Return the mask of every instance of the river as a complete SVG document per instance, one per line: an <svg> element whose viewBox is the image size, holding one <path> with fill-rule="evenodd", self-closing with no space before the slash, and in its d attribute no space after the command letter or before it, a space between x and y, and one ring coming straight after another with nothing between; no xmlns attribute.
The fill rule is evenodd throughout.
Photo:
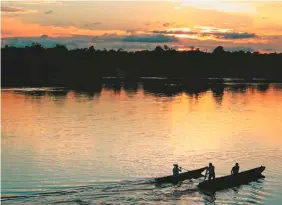
<svg viewBox="0 0 282 205"><path fill-rule="evenodd" d="M103 86L101 92L77 92L60 88L16 88L2 89L1 95L2 99L2 158L1 162L2 204L264 204L271 205L282 204L282 84L228 84L218 90L212 89L195 92L162 92L157 89L149 89L141 84L131 87ZM238 162L242 171L263 165L267 168L264 172L265 178L236 188L217 192L212 196L201 193L197 188L197 184L204 179L186 181L179 187L168 185L157 186L152 182L154 177L171 175L172 164L177 163L188 170L206 166L211 161L215 166L216 176L228 175L233 165Z"/></svg>

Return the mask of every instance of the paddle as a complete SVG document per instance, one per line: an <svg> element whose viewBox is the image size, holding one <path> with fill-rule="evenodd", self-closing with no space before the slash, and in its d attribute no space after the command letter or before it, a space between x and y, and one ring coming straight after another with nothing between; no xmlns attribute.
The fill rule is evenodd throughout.
<svg viewBox="0 0 282 205"><path fill-rule="evenodd" d="M207 176L208 170L208 169L206 169L206 171L204 180L204 182Z"/></svg>
<svg viewBox="0 0 282 205"><path fill-rule="evenodd" d="M186 171L190 171L182 167L179 168L182 169Z"/></svg>

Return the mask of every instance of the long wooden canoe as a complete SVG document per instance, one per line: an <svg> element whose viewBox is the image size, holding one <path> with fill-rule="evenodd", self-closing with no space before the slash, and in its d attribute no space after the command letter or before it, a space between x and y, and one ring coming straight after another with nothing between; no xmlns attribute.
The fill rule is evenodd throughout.
<svg viewBox="0 0 282 205"><path fill-rule="evenodd" d="M205 176L201 173L207 169L207 167L204 167L199 169L189 171L182 173L180 173L178 177L174 177L173 175L163 177L155 178L155 182L160 183L176 183L180 181L183 181L189 179L195 179Z"/></svg>
<svg viewBox="0 0 282 205"><path fill-rule="evenodd" d="M253 169L241 172L235 175L230 175L213 179L214 180L209 180L199 183L198 187L203 190L212 191L216 191L228 188L230 188L244 184L247 184L252 181L255 181L260 178L264 178L264 175L263 177L262 173L265 169L264 165Z"/></svg>

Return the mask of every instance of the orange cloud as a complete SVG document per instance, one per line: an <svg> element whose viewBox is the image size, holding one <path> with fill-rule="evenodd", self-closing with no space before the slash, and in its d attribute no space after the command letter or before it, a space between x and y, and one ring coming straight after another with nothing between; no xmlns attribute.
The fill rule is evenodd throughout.
<svg viewBox="0 0 282 205"><path fill-rule="evenodd" d="M41 1L33 0L34 1L20 2L21 4L34 5L41 5L56 4L63 4L63 2L61 1L54 1L56 0L48 1L50 0L45 1Z"/></svg>
<svg viewBox="0 0 282 205"><path fill-rule="evenodd" d="M25 10L18 8L10 7L2 6L1 11L4 12L22 12Z"/></svg>
<svg viewBox="0 0 282 205"><path fill-rule="evenodd" d="M11 7L7 6L2 6L1 8L1 12L6 15L11 14L20 14L31 13L35 13L38 11L34 10L28 10L20 8Z"/></svg>
<svg viewBox="0 0 282 205"><path fill-rule="evenodd" d="M95 30L83 29L77 28L73 26L64 27L52 26L45 26L38 24L32 23L28 23L24 22L19 19L8 17L2 17L2 36L3 38L12 37L34 37L36 36L47 35L51 37L65 36L82 35L94 36L108 34L124 35L128 32L125 31L119 30Z"/></svg>

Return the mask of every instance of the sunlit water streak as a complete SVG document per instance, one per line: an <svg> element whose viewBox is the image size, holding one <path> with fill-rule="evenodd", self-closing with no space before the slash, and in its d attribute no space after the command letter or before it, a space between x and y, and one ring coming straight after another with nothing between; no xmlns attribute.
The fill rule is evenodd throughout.
<svg viewBox="0 0 282 205"><path fill-rule="evenodd" d="M245 86L243 90L237 90L238 86L228 85L222 93L216 94L209 90L201 93L190 95L183 93L168 97L164 93L160 95L141 88L137 90L120 90L103 89L100 94L68 91L61 88L32 88L6 89L2 91L2 204L9 204L154 204L279 204L282 200L282 125L282 85L272 84L267 90L260 90L254 85ZM267 166L264 174L266 178L240 187L218 192L213 197L200 192L196 186L202 179L184 182L178 189L169 185L158 187L151 183L153 177L170 174L172 164L176 162L188 169L203 167L210 161L215 164L217 177L229 174L233 164L239 161L242 171L262 165Z"/></svg>

